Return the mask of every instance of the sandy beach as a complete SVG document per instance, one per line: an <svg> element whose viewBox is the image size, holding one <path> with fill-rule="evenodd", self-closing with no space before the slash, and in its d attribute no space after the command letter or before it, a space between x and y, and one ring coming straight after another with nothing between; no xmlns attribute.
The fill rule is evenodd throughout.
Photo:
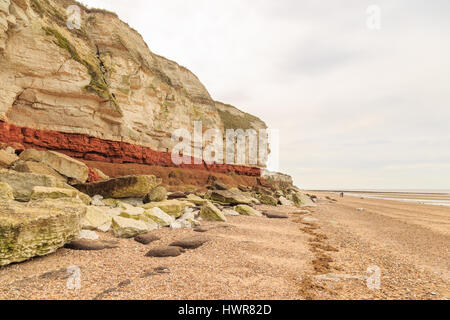
<svg viewBox="0 0 450 320"><path fill-rule="evenodd" d="M94 252L74 251L62 249L51 255L0 268L0 299L270 299L449 299L450 260L449 250L450 238L450 208L353 197L338 198L333 194L316 194L321 197L330 196L338 201L324 201L316 207L306 208L310 213L293 214L300 209L292 207L277 207L280 212L289 213L289 219L274 219L250 217L229 217L227 224L204 222L202 227L209 227L207 232L201 234L211 240L197 249L188 251L176 258L150 258L144 256L151 248L190 236L200 234L192 230L177 230L161 229L153 232L162 239L146 246L129 239L117 239L108 234L102 234L101 239L118 241L119 248ZM368 288L366 284L367 271L370 266L379 267L381 274L381 285L379 290ZM81 289L67 289L68 274L67 267L79 266L81 274Z"/></svg>

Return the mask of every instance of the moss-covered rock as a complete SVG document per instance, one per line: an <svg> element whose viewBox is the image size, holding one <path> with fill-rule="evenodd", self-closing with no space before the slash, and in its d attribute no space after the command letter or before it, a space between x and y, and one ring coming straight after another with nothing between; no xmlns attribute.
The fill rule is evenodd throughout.
<svg viewBox="0 0 450 320"><path fill-rule="evenodd" d="M245 205L239 205L234 208L234 210L237 212L242 215L258 217L262 217L264 215L258 211L249 206Z"/></svg>
<svg viewBox="0 0 450 320"><path fill-rule="evenodd" d="M189 204L185 202L177 200L173 199L175 200L168 200L160 202L152 202L141 206L145 209L159 208L166 213L171 216L175 218L176 218L180 217L183 213L185 209Z"/></svg>
<svg viewBox="0 0 450 320"><path fill-rule="evenodd" d="M100 195L106 198L134 198L143 197L149 193L152 189L160 184L161 180L152 175L137 175L133 176L127 176L94 183L81 184L76 186L80 191L91 196Z"/></svg>
<svg viewBox="0 0 450 320"><path fill-rule="evenodd" d="M51 199L72 198L79 198L84 204L88 205L93 201L90 197L82 193L75 189L61 188L44 187L40 186L33 187L33 190L30 199L33 200Z"/></svg>
<svg viewBox="0 0 450 320"><path fill-rule="evenodd" d="M109 230L112 222L112 218L110 215L106 214L104 209L98 207L90 206L87 209L85 217L83 218L82 225L83 229L90 230L98 230L102 231Z"/></svg>
<svg viewBox="0 0 450 320"><path fill-rule="evenodd" d="M144 197L143 201L146 205L146 203L155 202L159 202L163 201L167 199L167 191L164 187L160 186L154 188Z"/></svg>
<svg viewBox="0 0 450 320"><path fill-rule="evenodd" d="M253 200L249 197L235 190L234 191L228 190L215 190L207 193L208 194L204 197L212 201L218 202L224 204L236 205L239 204L251 204Z"/></svg>
<svg viewBox="0 0 450 320"><path fill-rule="evenodd" d="M145 222L133 219L126 218L118 216L112 218L112 230L115 236L122 238L131 238L141 234L144 234L156 228L152 228L150 225Z"/></svg>
<svg viewBox="0 0 450 320"><path fill-rule="evenodd" d="M63 182L51 176L29 173L25 173L17 172L9 170L2 169L0 172L0 182L4 182L10 185L13 190L14 198L19 201L29 201L34 187L39 186L49 187L56 188L61 188L74 189Z"/></svg>
<svg viewBox="0 0 450 320"><path fill-rule="evenodd" d="M0 202L0 266L2 266L17 262L21 262L37 256L43 256L52 253L74 239L80 233L81 227L81 221L86 211L86 207L79 201L52 200L51 202L42 201L37 201L26 204L15 202Z"/></svg>
<svg viewBox="0 0 450 320"><path fill-rule="evenodd" d="M157 223L159 225L164 227L169 226L176 220L171 216L166 213L156 206L155 208L150 209L145 211L144 215L143 213L143 218L140 219L144 220L146 218Z"/></svg>
<svg viewBox="0 0 450 320"><path fill-rule="evenodd" d="M209 221L219 221L226 222L227 220L223 213L215 206L210 202L206 202L203 206L200 212L200 215L202 219Z"/></svg>

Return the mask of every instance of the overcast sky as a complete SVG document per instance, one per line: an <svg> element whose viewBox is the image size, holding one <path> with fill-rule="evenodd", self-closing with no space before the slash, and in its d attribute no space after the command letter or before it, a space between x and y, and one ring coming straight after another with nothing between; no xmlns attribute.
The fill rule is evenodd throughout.
<svg viewBox="0 0 450 320"><path fill-rule="evenodd" d="M317 1L313 0L83 0L88 6L108 9L117 13L119 17L141 33L153 52L174 60L193 71L205 85L214 99L232 104L263 119L272 128L281 130L280 170L293 176L297 185L303 188L450 189L450 1L446 0L341 0ZM367 28L367 7L377 4L381 10L381 30Z"/></svg>

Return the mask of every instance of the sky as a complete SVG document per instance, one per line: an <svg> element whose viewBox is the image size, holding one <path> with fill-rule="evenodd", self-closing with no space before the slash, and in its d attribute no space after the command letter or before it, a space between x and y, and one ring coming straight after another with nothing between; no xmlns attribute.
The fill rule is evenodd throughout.
<svg viewBox="0 0 450 320"><path fill-rule="evenodd" d="M229 103L264 120L270 128L280 130L280 171L292 175L297 186L307 189L450 189L450 0L326 0L165 0L83 0L90 7L103 8L113 11L141 34L153 52L178 62L196 74L215 100Z"/></svg>

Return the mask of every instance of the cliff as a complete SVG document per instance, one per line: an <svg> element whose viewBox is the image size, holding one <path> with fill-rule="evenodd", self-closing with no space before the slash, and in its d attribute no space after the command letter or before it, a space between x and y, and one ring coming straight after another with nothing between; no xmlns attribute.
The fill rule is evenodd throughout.
<svg viewBox="0 0 450 320"><path fill-rule="evenodd" d="M170 157L166 152L172 150L175 144L171 139L172 131L184 127L192 132L194 120L202 120L204 130L209 128L226 129L230 128L263 129L267 126L259 119L230 106L214 101L205 87L193 73L176 63L151 52L142 37L114 14L106 11L89 9L74 1L66 0L0 0L0 141L22 145L26 148L40 148L57 150L79 158L98 161L170 165ZM70 30L67 26L66 8L74 3L81 8L81 28ZM254 175L256 170L248 173Z"/></svg>

